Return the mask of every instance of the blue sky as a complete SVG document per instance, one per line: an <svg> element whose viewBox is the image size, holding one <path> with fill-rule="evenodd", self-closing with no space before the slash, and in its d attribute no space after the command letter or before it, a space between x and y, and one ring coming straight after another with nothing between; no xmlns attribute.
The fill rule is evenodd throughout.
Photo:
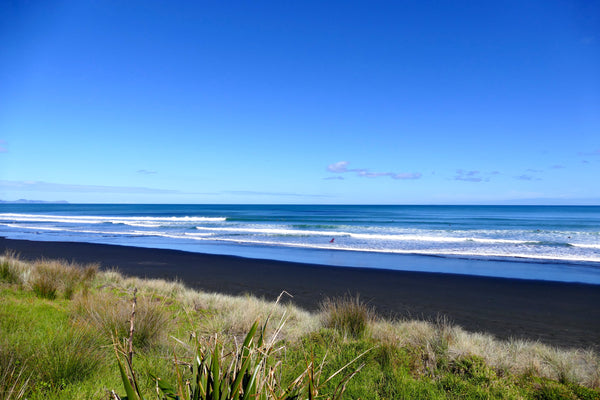
<svg viewBox="0 0 600 400"><path fill-rule="evenodd" d="M600 3L596 1L504 1L498 2L446 1L241 1L221 2L151 1L5 1L0 4L0 198L129 203L532 204L600 204Z"/></svg>

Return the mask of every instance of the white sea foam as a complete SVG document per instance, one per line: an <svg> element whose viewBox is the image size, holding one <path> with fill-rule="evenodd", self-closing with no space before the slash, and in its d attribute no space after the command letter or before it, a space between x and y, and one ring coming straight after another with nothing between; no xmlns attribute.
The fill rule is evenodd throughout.
<svg viewBox="0 0 600 400"><path fill-rule="evenodd" d="M63 228L53 227L49 227L29 226L25 225L13 224L0 223L0 226L6 226L11 228L15 228L33 230L37 230L58 231L67 231L67 230Z"/></svg>
<svg viewBox="0 0 600 400"><path fill-rule="evenodd" d="M359 239L371 240L394 241L432 242L449 243L473 242L494 244L495 243L499 243L522 244L527 242L523 240L518 240L494 238L484 238L456 236L413 235L405 234L392 235L380 234L372 234L352 233L348 236Z"/></svg>
<svg viewBox="0 0 600 400"><path fill-rule="evenodd" d="M381 253L400 254L406 254L455 257L478 258L514 258L549 261L583 262L600 263L600 256L590 255L547 254L515 252L500 252L496 249L482 250L473 251L453 249L449 250L439 249L381 249L366 247L355 247L326 244L316 244L285 242L280 242L264 240L254 240L252 239L203 237L196 240L207 240L240 244L249 244L267 246L279 246L329 250Z"/></svg>
<svg viewBox="0 0 600 400"><path fill-rule="evenodd" d="M512 258L564 262L581 262L600 263L600 246L598 232L537 231L501 229L457 230L407 228L396 226L326 225L332 228L321 229L317 226L312 226L308 229L295 228L284 223L274 222L268 224L235 222L227 221L226 217L189 216L181 217L168 217L31 214L0 213L2 231L34 231L64 233L70 238L79 234L86 239L105 236L125 237L158 237L182 242L205 241L250 245L380 253L430 255L435 256L477 258ZM331 237L336 238L335 243L328 243Z"/></svg>
<svg viewBox="0 0 600 400"><path fill-rule="evenodd" d="M104 223L125 224L135 226L161 226L162 224L177 223L190 223L188 224L207 222L222 222L226 221L226 217L193 217L189 216L179 217L150 217L100 216L75 216L59 215L27 214L0 213L0 220L9 220L19 222L46 222L91 224Z"/></svg>
<svg viewBox="0 0 600 400"><path fill-rule="evenodd" d="M342 231L320 231L293 229L275 228L271 227L267 228L251 228L229 227L203 227L199 226L195 229L208 232L222 232L234 234L245 233L272 235L307 236L348 237L370 241L401 241L424 242L454 243L473 242L492 244L498 243L515 244L524 244L529 241L523 240L492 238L484 238L457 236L427 235L423 234L419 235L415 234L386 234L364 233L357 233Z"/></svg>
<svg viewBox="0 0 600 400"><path fill-rule="evenodd" d="M580 244L572 243L571 245L575 247L587 248L594 249L599 249L600 251L600 244Z"/></svg>
<svg viewBox="0 0 600 400"><path fill-rule="evenodd" d="M205 227L197 226L196 229L203 231L235 233L252 233L268 235L288 235L319 236L348 236L351 234L346 232L324 231L305 230L295 229L273 228L274 227L264 228L250 228L228 227Z"/></svg>

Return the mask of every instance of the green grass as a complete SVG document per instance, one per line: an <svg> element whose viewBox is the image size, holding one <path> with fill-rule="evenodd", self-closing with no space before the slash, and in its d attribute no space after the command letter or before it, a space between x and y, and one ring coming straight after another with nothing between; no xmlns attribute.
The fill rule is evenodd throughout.
<svg viewBox="0 0 600 400"><path fill-rule="evenodd" d="M112 345L113 337L121 344L129 335L132 289L138 288L134 340L134 367L141 394L147 399L157 399L153 375L175 385L179 376L192 376L183 362L190 363L200 346L206 354L217 351L224 372L228 370L253 322L271 317L263 335L271 338L283 324L265 364L277 384L284 388L305 373L321 398L332 397L341 385L345 385L344 399L600 399L600 357L591 350L560 350L536 343L499 341L488 336L468 333L442 319L434 323L414 321L387 321L376 318L370 309L357 298L333 299L324 304L320 315L312 315L288 305L274 304L250 297L237 298L191 291L176 283L125 278L114 272L97 272L96 268L49 261L24 263L12 257L0 256L0 399L107 399L109 389L121 394L123 383ZM42 275L55 290L54 296L42 295L36 283ZM357 374L344 381L360 364L364 364ZM308 383L299 398L307 398ZM327 379L346 365L344 372Z"/></svg>

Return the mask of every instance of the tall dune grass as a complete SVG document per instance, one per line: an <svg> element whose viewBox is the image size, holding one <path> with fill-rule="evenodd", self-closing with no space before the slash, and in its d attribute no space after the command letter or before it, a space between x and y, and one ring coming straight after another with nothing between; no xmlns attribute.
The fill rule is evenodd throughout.
<svg viewBox="0 0 600 400"><path fill-rule="evenodd" d="M75 291L80 287L85 288L97 273L98 266L94 265L88 265L84 267L75 264L52 260L41 260L34 264L29 282L35 293L42 298L54 299L60 293L66 299L71 299Z"/></svg>
<svg viewBox="0 0 600 400"><path fill-rule="evenodd" d="M20 263L15 253L8 251L0 258L0 282L5 282L11 284L18 284L22 283L21 272L21 268Z"/></svg>
<svg viewBox="0 0 600 400"><path fill-rule="evenodd" d="M433 367L440 358L445 358L450 362L464 357L475 356L479 357L501 375L521 375L536 376L566 382L571 382L594 388L600 388L600 355L591 349L561 349L533 341L520 339L500 340L490 334L469 332L444 320L435 323L411 320L391 322L379 320L372 325L373 337L384 343L418 349L424 362L423 366L425 369Z"/></svg>
<svg viewBox="0 0 600 400"><path fill-rule="evenodd" d="M97 273L99 266L95 264L90 264L85 266L61 260L39 260L32 263L22 262L14 252L6 251L0 258L0 282L4 282L30 288L41 298L53 299L60 295L66 299L71 299L76 290L87 289Z"/></svg>
<svg viewBox="0 0 600 400"><path fill-rule="evenodd" d="M326 298L320 306L323 324L327 327L337 330L345 336L356 338L360 338L367 334L368 329L375 319L375 314L372 308L362 301L358 295L356 296L345 295L344 297L338 298Z"/></svg>
<svg viewBox="0 0 600 400"><path fill-rule="evenodd" d="M285 329L279 334L282 340L295 340L311 331L317 330L321 325L318 317L290 303L285 304L269 301L252 296L231 296L218 293L201 292L187 288L181 282L152 279L148 280L135 277L125 277L113 270L100 273L96 280L96 286L122 293L138 288L141 296L158 296L170 302L174 302L182 306L179 311L183 318L189 318L195 325L194 330L208 334L216 332L238 336L244 336L256 320L266 320L267 315L273 315L267 328L267 333L271 334L275 328L276 322L285 314L287 320Z"/></svg>

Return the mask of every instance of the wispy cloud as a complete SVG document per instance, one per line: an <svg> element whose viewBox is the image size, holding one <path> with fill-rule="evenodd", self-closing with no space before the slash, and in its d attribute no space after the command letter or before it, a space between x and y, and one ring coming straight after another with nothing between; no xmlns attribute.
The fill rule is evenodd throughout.
<svg viewBox="0 0 600 400"><path fill-rule="evenodd" d="M482 177L481 172L477 170L470 170L468 171L460 169L456 171L456 176L455 174L454 180L471 182L480 182L484 181L484 177ZM489 178L486 179L489 180Z"/></svg>
<svg viewBox="0 0 600 400"><path fill-rule="evenodd" d="M225 194L236 195L241 195L245 196L249 195L254 196L273 196L294 197L304 197L317 198L332 197L328 195L312 194L306 194L286 192L279 192L257 191L235 190L230 191L225 191L221 193Z"/></svg>
<svg viewBox="0 0 600 400"><path fill-rule="evenodd" d="M578 152L578 155L581 156L600 156L600 149L597 149L597 150L589 152Z"/></svg>
<svg viewBox="0 0 600 400"><path fill-rule="evenodd" d="M535 180L538 181L542 179L529 175L525 174L521 174L523 175L515 176L515 179L520 180L531 181Z"/></svg>
<svg viewBox="0 0 600 400"><path fill-rule="evenodd" d="M132 194L179 194L183 192L175 190L140 187L109 186L97 185L66 184L37 181L20 181L0 180L0 189L11 190L33 191L46 192L65 192L88 193L109 193Z"/></svg>
<svg viewBox="0 0 600 400"><path fill-rule="evenodd" d="M7 146L7 142L3 140L0 139L0 153L3 153L8 152Z"/></svg>
<svg viewBox="0 0 600 400"><path fill-rule="evenodd" d="M327 171L337 173L342 173L349 172L348 168L347 167L349 163L346 161L340 161L333 164L331 164L327 167Z"/></svg>
<svg viewBox="0 0 600 400"><path fill-rule="evenodd" d="M142 169L135 171L139 174L146 175L150 175L157 174L157 171Z"/></svg>
<svg viewBox="0 0 600 400"><path fill-rule="evenodd" d="M521 174L517 176L513 176L514 179L525 181L540 181L543 179L535 175L544 173L544 170L532 168L528 168Z"/></svg>
<svg viewBox="0 0 600 400"><path fill-rule="evenodd" d="M457 169L456 173L452 179L457 181L474 182L478 183L479 182L490 182L491 178L498 175L502 174L501 172L496 170L489 172L483 172L479 170L471 170Z"/></svg>
<svg viewBox="0 0 600 400"><path fill-rule="evenodd" d="M422 173L392 173L388 176L391 176L393 180L394 179L399 180L406 180L406 179L410 180L415 179L419 179L422 177Z"/></svg>
<svg viewBox="0 0 600 400"><path fill-rule="evenodd" d="M549 168L554 169L562 169L567 168L563 165L556 164L554 165L553 165Z"/></svg>
<svg viewBox="0 0 600 400"><path fill-rule="evenodd" d="M0 180L0 190L8 192L22 192L67 193L85 193L120 194L165 195L200 195L219 196L223 195L244 196L270 196L285 197L308 198L327 198L332 196L327 195L284 192L252 191L239 190L208 192L191 192L168 189L141 187L111 186L97 185L67 184L38 181L22 181Z"/></svg>
<svg viewBox="0 0 600 400"><path fill-rule="evenodd" d="M593 36L584 36L586 37L582 37L580 40L581 43L587 46L592 45L594 45L596 41L596 38Z"/></svg>
<svg viewBox="0 0 600 400"><path fill-rule="evenodd" d="M386 172L373 172L367 169L352 169L348 168L349 162L345 161L340 161L335 163L334 163L327 166L327 171L334 173L340 174L349 173L354 173L358 176L367 178L388 177L398 180L419 179L422 177L422 173L408 173ZM339 179L344 177L331 177L326 179Z"/></svg>
<svg viewBox="0 0 600 400"><path fill-rule="evenodd" d="M329 180L344 180L345 178L341 176L332 176L330 177L326 177L322 179Z"/></svg>

